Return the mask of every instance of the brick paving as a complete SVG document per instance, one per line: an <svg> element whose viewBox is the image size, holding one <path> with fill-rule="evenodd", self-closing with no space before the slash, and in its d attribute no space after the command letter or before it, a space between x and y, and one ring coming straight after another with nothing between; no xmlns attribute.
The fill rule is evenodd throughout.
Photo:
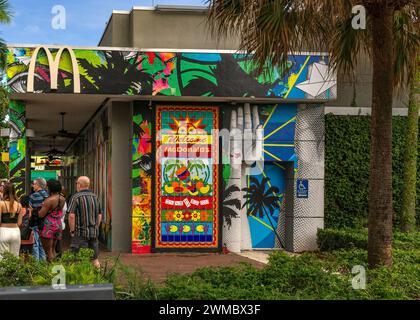
<svg viewBox="0 0 420 320"><path fill-rule="evenodd" d="M123 264L134 268L142 272L144 276L155 282L160 283L164 282L168 275L176 273L181 274L189 274L200 268L208 266L232 266L237 265L242 262L249 263L257 268L261 268L265 266L265 264L231 253L227 254L191 253L162 253L135 255L123 253L120 256L120 260ZM118 256L118 254L114 252L101 252L100 257L101 263L111 260L108 258Z"/></svg>

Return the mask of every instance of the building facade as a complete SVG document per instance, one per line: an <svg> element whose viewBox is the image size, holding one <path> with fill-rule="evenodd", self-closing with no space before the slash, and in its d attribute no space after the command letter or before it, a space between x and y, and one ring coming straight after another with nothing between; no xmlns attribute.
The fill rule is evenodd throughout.
<svg viewBox="0 0 420 320"><path fill-rule="evenodd" d="M10 117L13 134L10 145L10 176L19 186L21 194L27 190L30 177L29 156L47 150L51 139L66 151L67 155L61 177L69 191L74 191L74 178L83 174L91 177L94 190L100 198L104 214L101 230L102 241L112 250L136 253L171 251L221 251L224 246L231 251L284 248L294 252L316 249L316 231L323 227L324 195L324 105L337 97L337 80L328 67L328 55L321 53L302 53L290 55L287 69L268 65L266 74L258 74L251 55L236 51L238 43L233 39L215 41L208 35L203 8L159 6L153 9L134 8L131 12L114 12L97 48L78 48L47 46L9 46L7 78L11 94ZM76 133L72 136L63 126L57 131L53 124L59 113L66 113L68 127ZM36 131L36 137L28 138L25 134L27 127Z"/></svg>

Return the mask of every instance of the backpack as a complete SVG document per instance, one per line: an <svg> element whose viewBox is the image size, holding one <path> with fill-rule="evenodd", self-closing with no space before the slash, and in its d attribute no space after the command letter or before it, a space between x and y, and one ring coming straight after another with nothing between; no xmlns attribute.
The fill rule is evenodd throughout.
<svg viewBox="0 0 420 320"><path fill-rule="evenodd" d="M40 231L39 227L40 228L42 226L42 222L43 222L41 218L39 218L38 214L40 210L42 207L42 205L38 206L40 207L34 208L32 210L32 214L30 222L30 227L34 228L33 227L37 226ZM44 201L47 197L48 199L48 194L39 193L42 195Z"/></svg>
<svg viewBox="0 0 420 320"><path fill-rule="evenodd" d="M31 234L30 221L28 211L28 209L25 209L25 214L22 219L22 224L20 228L21 236L21 240L29 240L30 234Z"/></svg>

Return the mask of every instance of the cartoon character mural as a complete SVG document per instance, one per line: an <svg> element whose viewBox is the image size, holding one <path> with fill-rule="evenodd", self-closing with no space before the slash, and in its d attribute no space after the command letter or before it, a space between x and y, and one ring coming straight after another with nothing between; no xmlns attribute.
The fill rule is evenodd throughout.
<svg viewBox="0 0 420 320"><path fill-rule="evenodd" d="M158 95L178 97L183 96L244 97L273 97L299 99L330 98L335 96L335 75L329 71L327 58L319 54L290 56L288 65L283 68L267 65L263 74L257 73L257 67L249 54L208 53L152 52L73 49L78 65L80 77L81 93L88 94ZM29 65L35 48L21 48L9 48L7 59L7 72L8 86L12 92L26 93ZM50 67L45 53L42 49L38 54L35 72L35 92L51 93ZM72 93L73 81L72 66L70 56L66 50L61 57L58 73L58 93ZM57 55L58 49L49 49L53 57Z"/></svg>
<svg viewBox="0 0 420 320"><path fill-rule="evenodd" d="M133 109L133 131L132 154L133 167L132 172L133 185L132 194L132 253L151 253L151 225L152 203L152 193L151 178L153 170L152 167L152 143L151 110L135 102Z"/></svg>
<svg viewBox="0 0 420 320"><path fill-rule="evenodd" d="M218 107L157 106L156 177L156 221L155 244L156 249L199 248L205 248L217 250L219 246L219 220L218 187L219 183L218 146L217 132L212 130L219 128Z"/></svg>
<svg viewBox="0 0 420 320"><path fill-rule="evenodd" d="M8 123L10 128L9 149L9 180L15 184L16 192L19 197L25 194L26 151L27 144L26 143L26 129L25 104L23 101L11 100L9 104L9 119Z"/></svg>

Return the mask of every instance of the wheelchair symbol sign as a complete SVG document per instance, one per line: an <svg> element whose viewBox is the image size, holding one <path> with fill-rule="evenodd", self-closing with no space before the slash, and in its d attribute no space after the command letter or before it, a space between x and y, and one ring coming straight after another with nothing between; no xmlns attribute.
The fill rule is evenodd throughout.
<svg viewBox="0 0 420 320"><path fill-rule="evenodd" d="M308 198L309 194L309 181L306 179L297 179L297 185L296 183L297 191L297 198Z"/></svg>

